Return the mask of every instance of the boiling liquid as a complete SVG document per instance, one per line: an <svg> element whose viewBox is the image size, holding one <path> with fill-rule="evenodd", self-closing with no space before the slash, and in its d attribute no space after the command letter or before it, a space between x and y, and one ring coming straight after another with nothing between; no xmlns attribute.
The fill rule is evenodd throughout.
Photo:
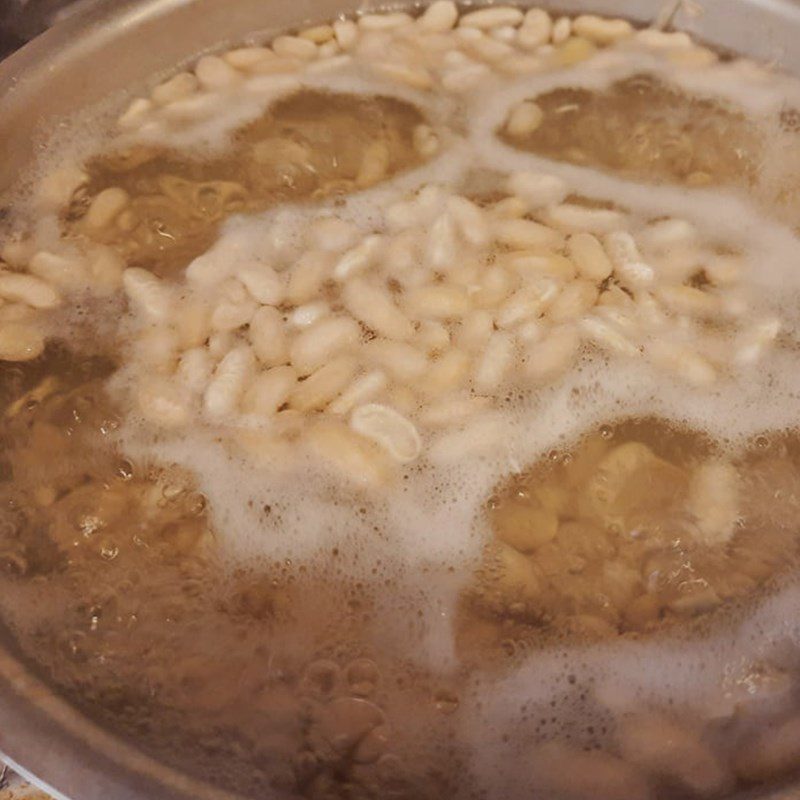
<svg viewBox="0 0 800 800"><path fill-rule="evenodd" d="M776 748L760 739L764 718L779 732L796 720L796 648L726 667L730 679L706 710L695 707L666 679L662 695L641 690L628 704L612 678L623 674L627 643L645 641L644 664L657 666L686 644L713 642L711 677L722 636L795 578L800 470L797 433L783 429L732 444L671 420L618 414L562 439L550 455L519 465L481 501L486 550L447 563L422 557L403 567L374 555L370 542L333 544L312 560L272 558L270 541L261 557L231 563L225 542L241 532L214 528L214 513L193 470L159 457L130 458L122 435L128 412L105 380L128 354L124 332L87 356L52 345L38 360L4 369L1 558L5 568L2 612L32 664L82 709L163 759L201 778L258 796L270 791L313 797L591 797L597 786L560 786L545 761L584 774L596 768L621 797L683 796L731 790L738 781L766 780L796 767L792 754L747 762L741 751ZM240 129L225 154L179 153L150 143L102 155L88 162L89 178L60 216L66 237L109 245L133 265L173 280L216 240L224 218L290 202L340 197L401 174L426 158L411 146L423 113L397 98L303 92L275 104L263 117ZM741 181L752 186L763 146L760 128L722 106L636 79L602 92L560 88L538 98L545 121L529 138L513 137L514 147L629 174L691 184ZM666 750L668 762L630 773L645 758L630 751L630 716L647 713L659 744L677 739L662 717L668 707L697 769L686 778L686 753ZM358 529L385 538L369 495L345 488L332 499ZM86 212L97 193L113 185L127 191L131 204L107 226L89 227ZM478 168L466 183L479 206L491 207L502 179ZM251 498L249 515L266 525L284 510L259 501ZM434 613L424 587L429 582L458 600ZM444 666L425 658L432 639L440 640ZM592 660L602 646L621 649L607 664ZM319 296L336 303L336 287L323 285ZM694 270L688 281L705 287L710 277ZM520 397L511 391L499 401L513 407ZM613 196L586 205L616 207Z"/></svg>

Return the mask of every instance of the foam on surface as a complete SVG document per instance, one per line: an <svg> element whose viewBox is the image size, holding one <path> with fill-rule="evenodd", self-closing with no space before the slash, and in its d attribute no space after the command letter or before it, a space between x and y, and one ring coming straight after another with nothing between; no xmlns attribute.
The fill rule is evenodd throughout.
<svg viewBox="0 0 800 800"><path fill-rule="evenodd" d="M192 470L209 502L220 544L234 565L291 560L296 564L328 564L335 548L342 573L355 578L393 575L433 619L416 655L442 667L454 664L449 625L459 588L478 559L488 534L479 511L495 483L554 449L567 446L585 431L623 416L654 415L696 428L734 449L757 432L795 427L800 409L800 374L794 349L784 348L710 389L698 390L673 382L647 366L588 356L559 384L521 396L461 436L475 446L474 452L452 462L432 454L406 470L393 486L367 494L344 485L301 452L294 463L256 464L226 447L225 438L243 434L241 428L198 431L176 437L151 432L133 414L119 436L122 447L133 458L177 463ZM665 66L648 54L619 52L604 54L573 69L480 88L456 105L439 109L416 93L348 75L303 80L302 86L366 94L385 93L415 102L440 121L451 112L454 129L444 153L432 162L369 191L353 194L334 207L337 214L358 224L365 234L385 228L385 206L429 182L463 190L482 169L493 175L529 169L559 176L583 195L610 200L626 208L639 228L654 218L674 215L694 223L704 236L745 252L756 309L782 315L792 336L800 313L800 241L795 233L760 210L744 193L723 189L690 189L648 185L514 151L493 136L514 103L557 87L572 86L601 89L626 76L645 71L661 75L681 88L738 104L752 114L774 114L786 101L800 98L796 84L743 79L735 63L694 71ZM519 774L508 769L509 757L484 744L486 728L499 738L506 726L527 725L519 705L547 705L556 696L559 712L583 711L563 684L566 674L575 674L580 685L604 683L607 696L630 694L636 702L679 697L687 704L706 702L719 688L723 665L733 659L764 654L779 638L799 639L800 591L792 586L740 625L734 637L722 632L704 641L634 644L541 653L493 689L482 711L466 721L468 735L480 731L480 742L474 742L484 778L496 789L503 770L509 782ZM299 251L307 222L334 205L286 207L263 215L230 219L214 246L189 268L189 275L219 263L231 271L273 247L272 228L281 229L286 252ZM256 79L235 98L220 97L213 120L174 134L157 127L141 131L140 141L167 141L178 146L223 146L225 135L300 84ZM455 566L456 579L438 582L429 576ZM122 393L127 379L123 369L112 387Z"/></svg>

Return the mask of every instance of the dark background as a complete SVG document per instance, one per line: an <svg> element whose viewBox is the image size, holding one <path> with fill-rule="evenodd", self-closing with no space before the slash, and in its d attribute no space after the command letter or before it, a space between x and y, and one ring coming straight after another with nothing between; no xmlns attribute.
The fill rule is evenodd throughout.
<svg viewBox="0 0 800 800"><path fill-rule="evenodd" d="M44 30L62 14L66 13L68 7L77 5L76 0L0 0L0 59L12 52L25 42Z"/></svg>

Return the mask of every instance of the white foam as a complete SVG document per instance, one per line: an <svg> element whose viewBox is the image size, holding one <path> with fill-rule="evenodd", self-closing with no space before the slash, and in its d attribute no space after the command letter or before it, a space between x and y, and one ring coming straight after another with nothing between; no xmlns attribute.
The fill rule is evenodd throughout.
<svg viewBox="0 0 800 800"><path fill-rule="evenodd" d="M452 662L452 641L447 634L458 587L477 560L488 533L478 511L498 480L596 426L622 416L653 414L698 428L723 441L738 442L761 430L795 426L800 402L800 374L795 353L780 350L753 369L744 369L712 390L694 390L665 378L646 365L587 358L561 382L511 405L495 417L495 437L475 456L450 463L426 458L403 474L394 487L365 496L344 487L301 452L295 464L257 466L223 444L236 430L206 430L156 437L132 417L119 435L124 449L134 458L174 462L193 470L208 501L220 544L233 562L260 560L327 563L334 548L341 553L338 563L352 576L369 578L376 564L426 593L429 607L438 609L427 640L433 661ZM366 233L385 229L385 207L427 183L439 183L458 191L482 169L497 174L533 169L561 177L582 194L611 200L630 211L632 224L641 226L654 217L675 216L691 221L706 237L744 251L759 309L780 313L794 331L800 311L800 241L790 229L762 213L744 193L721 189L691 189L647 185L513 150L493 135L515 103L562 86L601 90L622 78L642 72L654 73L689 91L735 103L752 114L765 115L800 97L796 83L744 74L735 64L720 64L704 70L682 70L643 52L606 53L572 69L509 81L490 81L456 103L373 79L350 67L334 75L253 79L234 91L207 99L210 117L176 131L162 126L142 129L136 138L183 147L223 146L229 133L299 87L395 96L417 105L440 122L449 120L453 128L441 156L428 164L335 205L337 214L356 223ZM308 220L334 207L288 206L267 214L229 219L213 247L189 267L189 280L201 283L204 270L233 272L252 258L287 258L301 250ZM561 655L544 656L500 688L487 712L490 725L512 709L506 707L524 686L534 699L530 675L564 675ZM621 675L632 674L651 658L625 646L613 651ZM423 578L423 569L460 568L452 583ZM668 688L697 691L678 670ZM123 392L127 376L123 370L114 381ZM552 681L544 680L540 692L552 691ZM284 234L277 246L272 233L276 228ZM366 514L353 512L362 503Z"/></svg>
<svg viewBox="0 0 800 800"><path fill-rule="evenodd" d="M608 743L616 720L630 713L656 709L692 719L728 720L742 703L769 708L769 687L760 695L752 686L752 676L767 664L778 669L796 670L800 663L800 614L800 586L792 582L775 595L763 601L748 616L707 633L688 638L680 632L653 640L624 640L602 644L559 647L537 653L509 675L498 680L478 678L474 693L482 702L470 703L461 721L460 734L470 743L474 766L483 784L499 797L498 787L515 787L508 796L538 796L530 782L535 779L528 762L533 743L552 737L560 738L569 733L575 746L584 738Z"/></svg>

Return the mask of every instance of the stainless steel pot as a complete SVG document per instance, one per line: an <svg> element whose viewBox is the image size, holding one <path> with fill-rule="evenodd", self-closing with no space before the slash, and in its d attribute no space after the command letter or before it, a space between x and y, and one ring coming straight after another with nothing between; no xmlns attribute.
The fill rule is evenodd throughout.
<svg viewBox="0 0 800 800"><path fill-rule="evenodd" d="M246 34L282 29L356 10L351 0L82 0L79 10L0 64L0 192L10 186L46 143L42 131L53 128L59 120L115 94L121 107L129 94L145 86L153 76L203 51L242 39ZM232 795L216 790L160 764L96 726L60 698L20 661L9 636L0 624L0 755L56 798L86 800L234 800ZM702 5L676 0L675 26L690 31L708 43L776 63L784 69L800 76L800 0L701 0ZM626 16L641 23L654 20L665 4L663 0L549 0L541 4L561 12L588 11ZM773 800L800 798L800 786L786 786L768 795ZM364 0L357 9L385 7L379 0Z"/></svg>

